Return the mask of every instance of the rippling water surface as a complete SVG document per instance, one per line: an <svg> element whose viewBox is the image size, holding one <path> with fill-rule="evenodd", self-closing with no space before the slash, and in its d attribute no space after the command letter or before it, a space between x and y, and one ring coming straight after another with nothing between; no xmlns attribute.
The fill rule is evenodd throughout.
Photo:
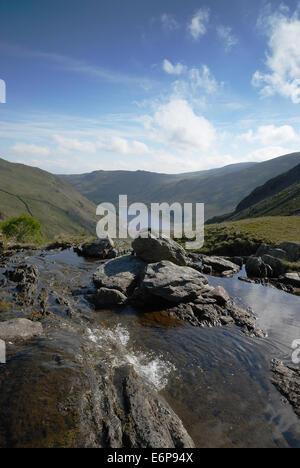
<svg viewBox="0 0 300 468"><path fill-rule="evenodd" d="M140 376L153 383L164 396L181 419L198 447L300 447L300 422L288 404L283 402L281 396L271 383L270 360L276 357L291 365L291 343L300 336L300 298L269 287L241 282L238 278L228 279L209 277L210 285L222 285L241 306L251 308L257 318L257 324L267 335L265 339L248 338L237 328L195 328L170 319L163 312L141 314L129 307L116 311L91 311L86 304L81 307L92 320L85 330L86 338L95 343L103 352L103 357L109 365L115 366L125 362L132 364ZM70 251L59 252L40 253L30 256L27 261L38 265L43 279L56 285L62 282L69 284L70 288L87 286L97 263L86 261Z"/></svg>

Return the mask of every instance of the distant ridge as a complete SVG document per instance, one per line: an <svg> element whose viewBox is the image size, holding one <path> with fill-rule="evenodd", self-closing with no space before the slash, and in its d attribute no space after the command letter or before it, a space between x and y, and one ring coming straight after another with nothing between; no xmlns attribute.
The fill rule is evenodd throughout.
<svg viewBox="0 0 300 468"><path fill-rule="evenodd" d="M205 211L206 219L234 211L238 203L247 196L257 187L264 184L268 180L281 174L300 164L300 153L294 153L260 163L250 163L227 166L223 168L184 174L172 175L141 171L96 171L88 174L76 175L65 175L59 176L71 184L77 190L96 204L104 201L117 204L119 194L127 194L129 203L136 202L143 202L147 204L154 202L200 202L205 203Z"/></svg>

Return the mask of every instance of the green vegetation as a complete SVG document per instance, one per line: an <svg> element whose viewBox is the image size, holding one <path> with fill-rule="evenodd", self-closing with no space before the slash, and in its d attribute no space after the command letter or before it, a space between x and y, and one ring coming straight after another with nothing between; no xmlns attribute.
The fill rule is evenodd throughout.
<svg viewBox="0 0 300 468"><path fill-rule="evenodd" d="M287 268L287 272L300 272L300 262L290 262L286 260L282 260L282 261L286 267Z"/></svg>
<svg viewBox="0 0 300 468"><path fill-rule="evenodd" d="M84 232L93 234L96 223L96 206L79 193L71 186L58 177L39 169L19 164L13 164L0 158L0 219L5 220L9 218L19 216L23 213L30 215L39 220L42 226L42 234L51 240L60 233L73 234Z"/></svg>
<svg viewBox="0 0 300 468"><path fill-rule="evenodd" d="M12 308L13 306L13 304L12 303L8 303L3 301L0 301L0 312L4 312Z"/></svg>
<svg viewBox="0 0 300 468"><path fill-rule="evenodd" d="M254 218L264 216L290 216L299 213L300 215L300 183L297 183L283 190L277 194L271 197L267 198L259 203L250 207L250 208L244 210L231 217L232 220L236 220L250 218Z"/></svg>
<svg viewBox="0 0 300 468"><path fill-rule="evenodd" d="M300 214L300 164L293 168L293 169L270 180L262 186L258 187L239 203L234 213L216 217L208 221L209 224L220 222L229 221L267 216L291 216Z"/></svg>
<svg viewBox="0 0 300 468"><path fill-rule="evenodd" d="M88 174L60 176L71 184L81 193L96 204L104 201L108 202L117 203L119 194L128 194L128 203L137 202L143 202L147 204L154 202L182 202L205 203L205 218L209 219L214 216L232 212L240 201L259 185L265 184L271 177L277 176L289 170L300 163L300 152L260 163L251 165L234 165L210 171L205 171L187 174L171 175L140 171L96 171Z"/></svg>
<svg viewBox="0 0 300 468"><path fill-rule="evenodd" d="M295 216L293 217L267 217L229 222L218 224L207 225L205 228L205 242L204 246L201 250L202 253L230 256L240 255L245 256L250 255L255 253L259 245L264 242L270 244L278 244L285 241L299 241L300 235L300 217Z"/></svg>
<svg viewBox="0 0 300 468"><path fill-rule="evenodd" d="M42 238L41 229L41 224L38 220L27 214L23 214L18 217L11 218L1 224L0 227L3 233L7 239L12 240L19 242L26 242L31 241L36 242L40 242Z"/></svg>

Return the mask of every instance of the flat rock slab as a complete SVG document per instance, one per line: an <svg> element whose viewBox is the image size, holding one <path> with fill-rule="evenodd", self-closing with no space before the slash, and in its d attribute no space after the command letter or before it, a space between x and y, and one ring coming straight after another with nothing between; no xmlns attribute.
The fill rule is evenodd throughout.
<svg viewBox="0 0 300 468"><path fill-rule="evenodd" d="M153 236L147 237L139 237L134 240L132 244L133 249L137 256L138 257L147 263L156 263L165 260L169 261L177 265L183 266L187 265L188 261L185 250L176 242L171 239L161 238L162 237L157 238Z"/></svg>
<svg viewBox="0 0 300 468"><path fill-rule="evenodd" d="M27 319L23 318L19 318L4 322L0 322L0 339L6 341L18 339L27 339L43 334L43 329L42 324L38 322L33 322Z"/></svg>
<svg viewBox="0 0 300 468"><path fill-rule="evenodd" d="M93 279L95 285L99 288L104 288L117 290L126 295L135 284L135 283L144 271L145 267L145 263L141 260L131 255L127 255L108 262L99 267L94 274Z"/></svg>
<svg viewBox="0 0 300 468"><path fill-rule="evenodd" d="M233 274L237 273L240 271L240 267L236 264L223 258L219 257L211 256L213 257L204 256L202 260L204 266L212 267L213 271L219 273L230 272Z"/></svg>

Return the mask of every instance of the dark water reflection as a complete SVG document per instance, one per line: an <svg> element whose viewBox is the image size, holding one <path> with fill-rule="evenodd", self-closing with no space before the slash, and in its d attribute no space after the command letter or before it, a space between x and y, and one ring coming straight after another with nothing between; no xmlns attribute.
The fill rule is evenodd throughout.
<svg viewBox="0 0 300 468"><path fill-rule="evenodd" d="M300 337L300 298L275 289L241 282L236 278L228 279L209 277L210 285L222 285L239 304L251 308L258 319L258 326L267 333L266 339L248 338L237 328L196 328L170 321L164 313L140 314L128 307L120 311L92 312L85 304L81 308L93 318L89 337L100 345L112 364L123 359L131 362L142 375L155 383L180 417L198 447L300 447L300 422L288 404L284 404L280 395L271 383L270 362L275 356L291 364L291 342ZM88 286L93 271L98 264L85 261L72 252L66 251L61 253L39 253L28 258L28 262L36 263L40 269L43 279L57 287L60 283L69 284L70 291L76 287ZM111 340L115 340L118 346L112 347Z"/></svg>

